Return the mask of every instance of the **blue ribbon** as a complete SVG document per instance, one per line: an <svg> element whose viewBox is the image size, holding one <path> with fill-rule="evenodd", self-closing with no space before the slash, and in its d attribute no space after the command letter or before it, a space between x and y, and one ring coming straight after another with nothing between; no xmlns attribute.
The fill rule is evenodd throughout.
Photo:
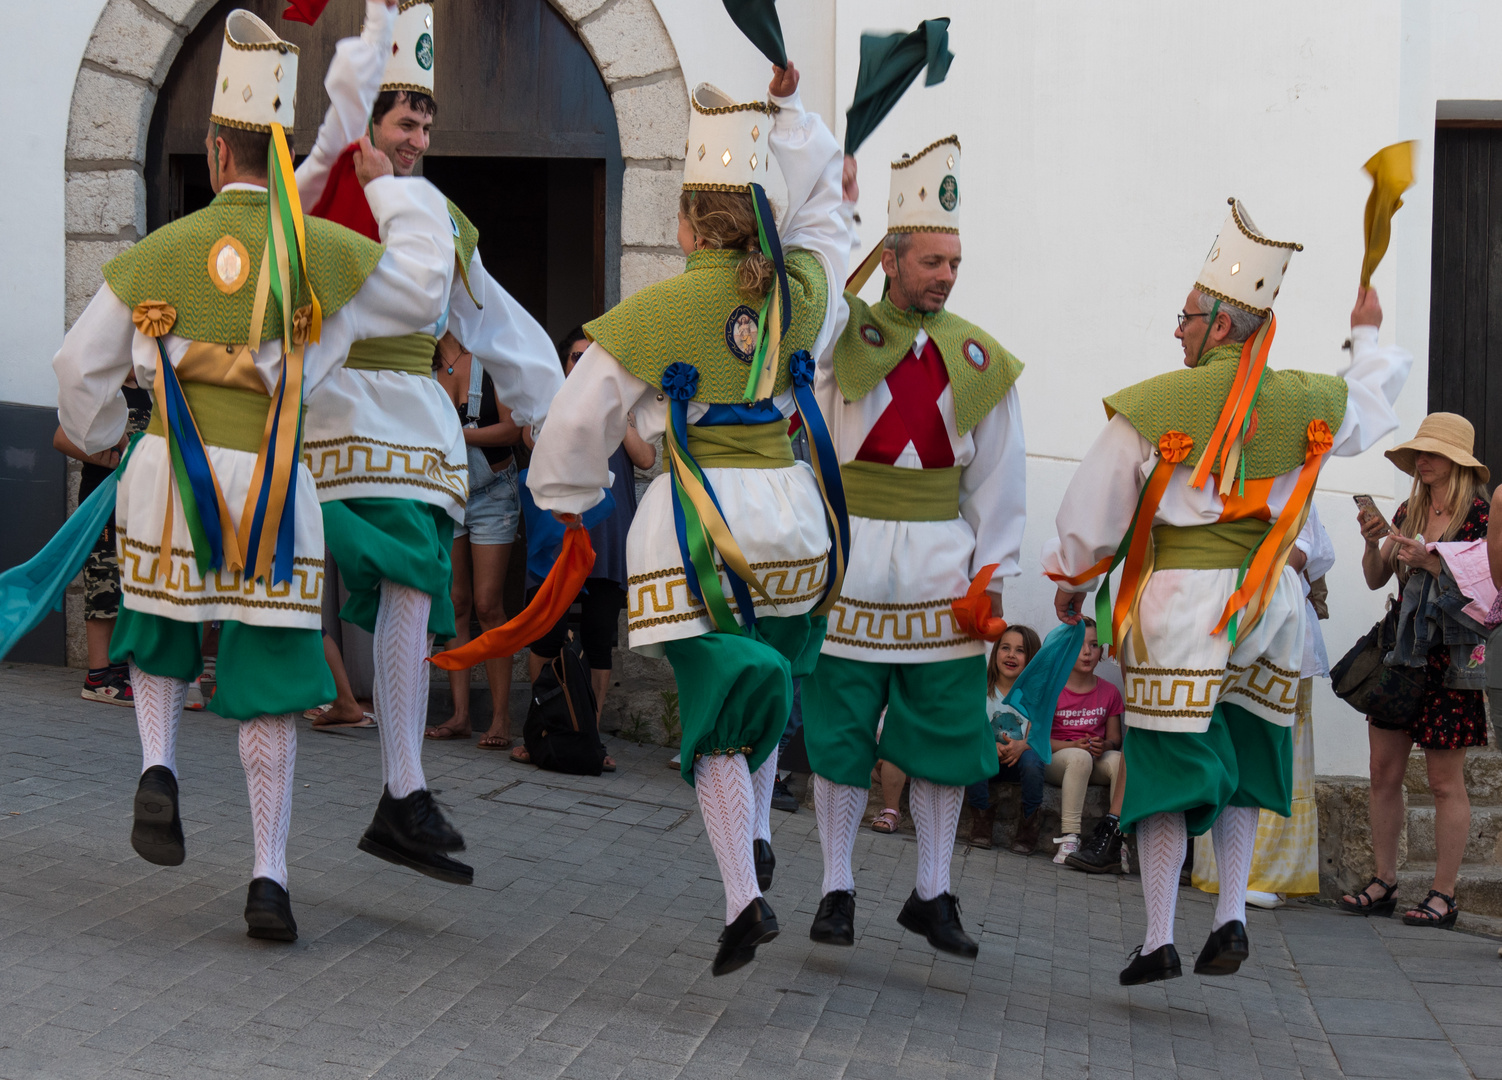
<svg viewBox="0 0 1502 1080"><path fill-rule="evenodd" d="M771 206L762 185L753 183L751 189L758 220L761 225L763 253L774 263L778 288L781 295L781 334L787 334L791 324L791 298L783 251Z"/></svg>
<svg viewBox="0 0 1502 1080"><path fill-rule="evenodd" d="M797 350L790 359L794 402L807 434L819 477L822 482L833 518L825 512L832 545L838 544L843 563L847 568L851 543L849 522L838 456L828 429L812 390L816 366L808 350ZM830 556L831 572L826 575L826 585L820 603L827 599L835 583L833 570L834 552L832 547Z"/></svg>
<svg viewBox="0 0 1502 1080"><path fill-rule="evenodd" d="M261 487L257 494L245 557L247 573L253 572L255 554L259 549L277 463L276 452L282 402L286 393L286 372L284 364L272 412L272 427L266 448L266 458ZM299 408L297 438L294 444L294 465L290 471L281 519L279 523L272 565L272 585L291 581L295 555L295 501L298 477L296 458L300 451L302 432L301 410Z"/></svg>
<svg viewBox="0 0 1502 1080"><path fill-rule="evenodd" d="M1082 620L1074 625L1061 624L1048 634L1039 651L1025 667L1004 699L1004 704L1029 720L1027 742L1046 765L1051 761L1051 741L1052 722L1058 702L1070 672L1078 660L1086 629Z"/></svg>
<svg viewBox="0 0 1502 1080"><path fill-rule="evenodd" d="M198 520L209 545L207 565L216 571L223 567L223 536L217 496L210 464L194 423L180 382L159 338L155 339L162 353L168 423L188 477L197 511ZM185 514L192 511L184 503Z"/></svg>

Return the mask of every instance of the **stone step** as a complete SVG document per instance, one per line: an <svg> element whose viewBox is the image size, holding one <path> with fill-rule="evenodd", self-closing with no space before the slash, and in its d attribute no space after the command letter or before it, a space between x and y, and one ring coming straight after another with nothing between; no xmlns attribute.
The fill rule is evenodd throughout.
<svg viewBox="0 0 1502 1080"><path fill-rule="evenodd" d="M1456 888L1456 900L1462 911L1462 918L1466 914L1502 918L1502 866L1478 864L1465 864L1461 867ZM1432 886L1434 871L1434 863L1410 863L1399 871L1399 909L1420 902Z"/></svg>
<svg viewBox="0 0 1502 1080"><path fill-rule="evenodd" d="M1472 804L1471 823L1463 859L1465 864L1502 864L1502 806ZM1435 810L1433 805L1416 804L1411 798L1407 811L1407 861L1432 863L1436 857L1434 828Z"/></svg>
<svg viewBox="0 0 1502 1080"><path fill-rule="evenodd" d="M1467 754L1464 771L1467 790L1474 805L1502 805L1502 753L1493 745L1471 749ZM1411 798L1428 799L1428 790L1425 757L1421 749L1415 748L1409 759L1405 775L1405 786Z"/></svg>

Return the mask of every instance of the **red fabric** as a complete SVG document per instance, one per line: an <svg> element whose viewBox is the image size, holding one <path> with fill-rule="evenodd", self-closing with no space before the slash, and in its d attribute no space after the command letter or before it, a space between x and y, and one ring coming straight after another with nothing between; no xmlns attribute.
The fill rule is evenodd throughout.
<svg viewBox="0 0 1502 1080"><path fill-rule="evenodd" d="M430 661L436 666L449 670L459 670L474 666L487 660L510 656L546 635L566 612L586 582L596 559L588 531L581 527L571 527L566 530L559 556L530 604L519 614L501 626L486 632L465 645L433 656Z"/></svg>
<svg viewBox="0 0 1502 1080"><path fill-rule="evenodd" d="M992 614L992 601L986 590L999 564L987 564L974 578L965 595L952 601L951 606L957 624L962 631L972 637L990 642L998 641L1007 630L1007 624L1003 619Z"/></svg>
<svg viewBox="0 0 1502 1080"><path fill-rule="evenodd" d="M301 22L312 26L319 17L327 4L329 0L288 0L289 6L283 14L284 19Z"/></svg>
<svg viewBox="0 0 1502 1080"><path fill-rule="evenodd" d="M341 152L332 168L324 192L310 211L311 215L326 219L345 226L375 241L380 243L379 229L354 169L353 155L359 143L352 143Z"/></svg>
<svg viewBox="0 0 1502 1080"><path fill-rule="evenodd" d="M948 376L941 356L933 341L928 340L920 357L909 351L886 378L892 401L868 434L856 456L856 460L893 465L909 443L914 445L924 468L948 468L954 465L954 453L938 401L948 383Z"/></svg>

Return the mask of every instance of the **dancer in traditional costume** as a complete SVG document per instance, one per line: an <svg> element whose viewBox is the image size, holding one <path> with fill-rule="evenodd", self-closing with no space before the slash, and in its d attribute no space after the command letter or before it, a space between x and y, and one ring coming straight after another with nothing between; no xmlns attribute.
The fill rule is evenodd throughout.
<svg viewBox="0 0 1502 1080"><path fill-rule="evenodd" d="M110 647L116 662L130 662L145 768L136 798L132 845L148 861L173 866L185 860L175 761L176 734L187 685L200 671L199 624L222 619L215 712L240 722L238 740L250 794L256 864L245 913L251 936L295 940L286 866L297 714L334 696L320 638L324 535L312 476L299 462L303 402L332 377L358 339L401 335L432 323L444 306L453 258L452 234L442 198L425 180L392 177L390 161L367 144L353 164L386 240L385 248L336 225L302 216L284 129L291 126L299 53L252 13L238 9L228 15L206 142L215 198L208 207L157 230L104 267L105 284L72 328L53 362L60 387L59 418L66 436L89 453L117 444L128 412L120 387L129 369L157 401L149 427L129 451L117 495L118 551L124 601Z"/></svg>
<svg viewBox="0 0 1502 1080"><path fill-rule="evenodd" d="M1172 935L1175 907L1188 836L1211 831L1221 884L1212 931L1193 968L1198 975L1230 975L1246 959L1245 896L1261 807L1287 818L1292 798L1292 737L1305 633L1303 592L1287 558L1307 514L1319 469L1329 455L1356 455L1398 426L1393 406L1413 360L1402 348L1378 344L1381 313L1375 293L1362 288L1351 316L1352 364L1339 376L1273 370L1265 365L1275 329L1272 305L1297 244L1268 240L1235 199L1178 319L1185 369L1160 375L1104 399L1109 422L1081 461L1057 514L1058 536L1044 548L1044 570L1060 585L1055 601L1061 620L1074 621L1095 578L1122 564L1114 609L1104 587L1097 600L1097 625L1120 655L1125 681L1125 751L1129 775L1121 818L1124 827L1137 829L1147 921L1146 938L1119 977L1124 986L1176 977L1182 972Z"/></svg>
<svg viewBox="0 0 1502 1080"><path fill-rule="evenodd" d="M310 399L304 454L323 506L327 540L350 596L341 616L374 633L374 707L382 749L384 788L374 819L359 843L361 850L441 880L469 885L473 869L450 855L464 847L461 835L445 818L428 790L420 759L427 716L430 640L454 637L450 552L455 524L463 525L472 464L487 464L483 453L470 453L450 397L430 376L436 339L451 330L492 378L498 399L511 406L516 423L539 425L562 379L547 333L485 272L476 248L478 231L450 201L445 222L454 237L455 261L445 305L434 322L413 333L358 342L345 363ZM325 83L332 103L310 155L298 172L299 190L313 212L377 238L373 212L353 179L354 142L369 128L373 145L389 156L398 176L411 176L426 147L437 107L434 98L434 13L431 3L406 0L399 7L369 0L363 36L341 43Z"/></svg>
<svg viewBox="0 0 1502 1080"><path fill-rule="evenodd" d="M1016 575L1025 514L1025 448L1016 379L1023 367L994 337L946 309L959 264L960 143L953 135L892 163L887 236L848 284L831 369L822 371L820 393L840 456L851 523L851 553L844 588L831 613L818 667L803 686L804 724L825 864L823 894L810 934L815 942L854 944L853 844L865 809L879 718L886 709L879 754L912 777L910 800L918 843L918 875L898 922L943 951L974 957L978 945L963 931L958 903L950 889L950 862L965 786L995 775L997 751L987 715L984 644L972 612L980 603L989 638L1000 637L1002 578ZM879 260L888 282L882 300L868 305L857 293Z"/></svg>
<svg viewBox="0 0 1502 1080"><path fill-rule="evenodd" d="M840 214L841 154L825 124L800 105L795 68L775 68L770 100L741 103L705 83L693 92L678 238L688 258L685 273L633 296L584 328L592 343L558 394L534 452L527 483L538 505L561 516L582 514L611 486L607 463L634 411L638 433L649 442L665 432L671 470L647 489L627 537L629 647L671 661L677 681L683 732L682 776L694 786L725 885L727 923L713 967L716 976L737 969L779 931L776 916L761 895L773 872L769 817L778 742L789 716L793 679L811 670L823 633L822 607L838 591L844 526L836 460L813 396L813 364L831 335L832 284L843 279L849 242ZM774 152L788 184L788 210L777 228L763 188ZM789 415L796 411L809 430L815 465L796 462L788 439Z"/></svg>

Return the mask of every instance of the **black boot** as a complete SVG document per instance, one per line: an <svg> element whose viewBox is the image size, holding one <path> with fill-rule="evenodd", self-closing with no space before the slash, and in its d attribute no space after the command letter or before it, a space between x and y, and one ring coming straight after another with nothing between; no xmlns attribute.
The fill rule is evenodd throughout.
<svg viewBox="0 0 1502 1080"><path fill-rule="evenodd" d="M446 856L445 851L464 850L463 838L443 816L428 790L417 790L402 799L394 799L388 789L384 791L373 820L358 844L360 850L442 881L467 885L473 883L473 868Z"/></svg>
<svg viewBox="0 0 1502 1080"><path fill-rule="evenodd" d="M247 935L253 938L289 942L295 941L298 935L287 890L272 879L259 877L252 880L249 886L244 916L248 926Z"/></svg>
<svg viewBox="0 0 1502 1080"><path fill-rule="evenodd" d="M753 841L753 855L758 886L763 892L771 888L776 862L774 852L769 842L758 838Z"/></svg>
<svg viewBox="0 0 1502 1080"><path fill-rule="evenodd" d="M763 898L757 897L722 932L718 951L712 966L712 975L721 976L734 971L753 960L757 946L769 942L779 934L779 928L775 914Z"/></svg>
<svg viewBox="0 0 1502 1080"><path fill-rule="evenodd" d="M134 821L131 836L132 847L144 859L157 865L174 866L182 864L185 858L185 842L179 815L177 782L172 770L157 764L147 769L141 776L134 802Z"/></svg>
<svg viewBox="0 0 1502 1080"><path fill-rule="evenodd" d="M1065 857L1065 865L1088 873L1119 873L1121 868L1120 854L1123 837L1112 818L1103 818L1091 838L1078 850Z"/></svg>
<svg viewBox="0 0 1502 1080"><path fill-rule="evenodd" d="M1137 985L1176 978L1182 975L1180 959L1175 947L1171 942L1145 955L1141 953L1141 948L1134 949L1130 957L1128 966L1120 972L1119 981L1123 986Z"/></svg>
<svg viewBox="0 0 1502 1080"><path fill-rule="evenodd" d="M906 902L898 917L899 924L910 931L924 936L934 948L965 957L975 957L978 953L978 944L966 934L961 924L959 902L953 894L946 892L928 901L921 900L915 889Z"/></svg>
<svg viewBox="0 0 1502 1080"><path fill-rule="evenodd" d="M1212 931L1194 966L1194 971L1196 975L1218 976L1235 974L1249 955L1249 941L1245 924L1238 920L1233 920Z"/></svg>
<svg viewBox="0 0 1502 1080"><path fill-rule="evenodd" d="M841 890L825 894L821 900L810 930L810 939L816 942L842 946L852 946L854 942L853 922L855 892Z"/></svg>

